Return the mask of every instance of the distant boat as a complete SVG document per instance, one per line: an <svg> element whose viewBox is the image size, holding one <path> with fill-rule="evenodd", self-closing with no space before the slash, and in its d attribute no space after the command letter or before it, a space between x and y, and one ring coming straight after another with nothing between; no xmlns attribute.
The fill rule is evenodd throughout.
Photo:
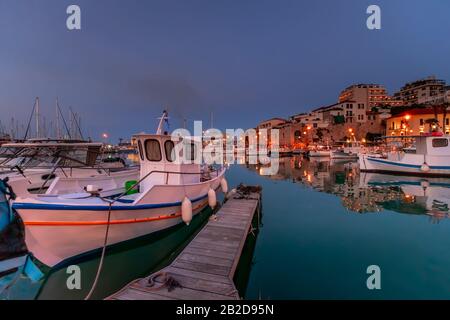
<svg viewBox="0 0 450 320"><path fill-rule="evenodd" d="M358 159L358 156L361 151L362 147L360 143L355 139L352 141L348 141L342 142L342 146L339 147L331 152L331 158L334 159L350 160L354 159Z"/></svg>
<svg viewBox="0 0 450 320"><path fill-rule="evenodd" d="M279 147L271 147L269 150L269 155L272 156L273 154L277 154L280 156L288 156L292 154L292 150L289 147L283 146Z"/></svg>
<svg viewBox="0 0 450 320"><path fill-rule="evenodd" d="M315 146L308 151L308 156L311 157L331 157L331 149L329 146L317 145L319 146Z"/></svg>

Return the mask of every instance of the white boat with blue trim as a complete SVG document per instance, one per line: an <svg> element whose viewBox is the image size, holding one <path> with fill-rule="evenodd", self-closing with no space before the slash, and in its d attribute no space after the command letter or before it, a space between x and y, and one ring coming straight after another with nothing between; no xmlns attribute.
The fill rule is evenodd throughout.
<svg viewBox="0 0 450 320"><path fill-rule="evenodd" d="M156 134L140 134L133 136L137 143L140 160L140 177L128 188L123 187L119 189L112 179L100 179L95 177L85 180L86 192L61 194L56 190L52 193L16 199L13 206L23 220L25 227L25 239L27 246L37 259L49 266L54 266L69 258L103 247L106 229L108 231L107 244L108 246L147 235L170 228L184 222L188 224L194 215L198 214L209 205L214 207L216 199L215 191L221 189L226 193L227 187L224 177L225 169L221 167L216 169L195 163L186 163L175 160L177 150L192 158L198 155L190 149L200 147L202 143L182 141L175 143L169 135L161 134L161 123ZM112 186L114 193L108 192L108 186ZM182 148L176 148L180 142L184 144Z"/></svg>
<svg viewBox="0 0 450 320"><path fill-rule="evenodd" d="M433 132L417 136L412 136L388 137L403 140L415 140L415 149L411 149L406 152L401 148L397 148L397 150L388 152L381 156L378 154L360 154L359 159L360 171L373 172L428 176L450 176L450 147L449 142L450 136L439 132Z"/></svg>

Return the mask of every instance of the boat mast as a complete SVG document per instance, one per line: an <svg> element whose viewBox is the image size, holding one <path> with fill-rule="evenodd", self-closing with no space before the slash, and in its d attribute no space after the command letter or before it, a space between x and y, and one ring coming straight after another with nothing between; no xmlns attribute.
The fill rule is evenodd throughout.
<svg viewBox="0 0 450 320"><path fill-rule="evenodd" d="M36 108L35 112L36 122L36 138L38 138L40 137L39 122L39 97L37 97L36 100Z"/></svg>
<svg viewBox="0 0 450 320"><path fill-rule="evenodd" d="M165 111L164 109L163 114L159 119L160 119L156 133L157 135L161 135L163 134L163 130L164 122L168 120L168 114L166 110Z"/></svg>
<svg viewBox="0 0 450 320"><path fill-rule="evenodd" d="M60 139L60 125L59 120L60 122L60 117L58 107L59 103L58 102L58 98L56 98L55 110L56 112L56 139Z"/></svg>

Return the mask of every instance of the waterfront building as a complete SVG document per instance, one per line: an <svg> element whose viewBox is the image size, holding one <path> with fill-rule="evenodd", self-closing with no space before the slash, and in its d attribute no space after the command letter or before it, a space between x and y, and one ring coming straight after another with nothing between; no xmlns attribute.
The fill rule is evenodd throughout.
<svg viewBox="0 0 450 320"><path fill-rule="evenodd" d="M418 135L435 129L432 120L435 119L435 109L431 107L426 108L416 108L405 111L395 115L387 119L386 130L387 135ZM450 133L450 110L444 119L443 108L436 107L439 125L445 128L446 133Z"/></svg>
<svg viewBox="0 0 450 320"><path fill-rule="evenodd" d="M278 126L287 122L287 120L282 118L279 118L275 117L261 122L261 123L258 124L257 129L270 129L274 127Z"/></svg>
<svg viewBox="0 0 450 320"><path fill-rule="evenodd" d="M447 97L448 92L448 88L444 80L436 79L436 76L430 76L423 79L417 80L406 84L394 95L396 98L404 101L405 105L424 104L443 103Z"/></svg>
<svg viewBox="0 0 450 320"><path fill-rule="evenodd" d="M339 103L352 102L356 105L356 109L361 111L360 115L363 115L365 111L370 111L373 107L388 106L394 107L403 105L403 101L400 99L396 99L388 95L387 91L383 85L377 84L355 84L348 87L341 92L339 96ZM365 122L364 118L360 117L359 122ZM356 119L358 122L358 117L356 114Z"/></svg>

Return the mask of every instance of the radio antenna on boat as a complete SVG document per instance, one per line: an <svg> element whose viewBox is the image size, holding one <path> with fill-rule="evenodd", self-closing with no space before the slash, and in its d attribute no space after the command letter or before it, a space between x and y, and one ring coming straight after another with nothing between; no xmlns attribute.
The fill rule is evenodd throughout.
<svg viewBox="0 0 450 320"><path fill-rule="evenodd" d="M159 119L158 117L159 121L160 119L156 133L158 135L162 135L163 133L163 129L164 123L167 123L168 125L168 118L169 120L168 113L166 110L164 110L162 115Z"/></svg>

